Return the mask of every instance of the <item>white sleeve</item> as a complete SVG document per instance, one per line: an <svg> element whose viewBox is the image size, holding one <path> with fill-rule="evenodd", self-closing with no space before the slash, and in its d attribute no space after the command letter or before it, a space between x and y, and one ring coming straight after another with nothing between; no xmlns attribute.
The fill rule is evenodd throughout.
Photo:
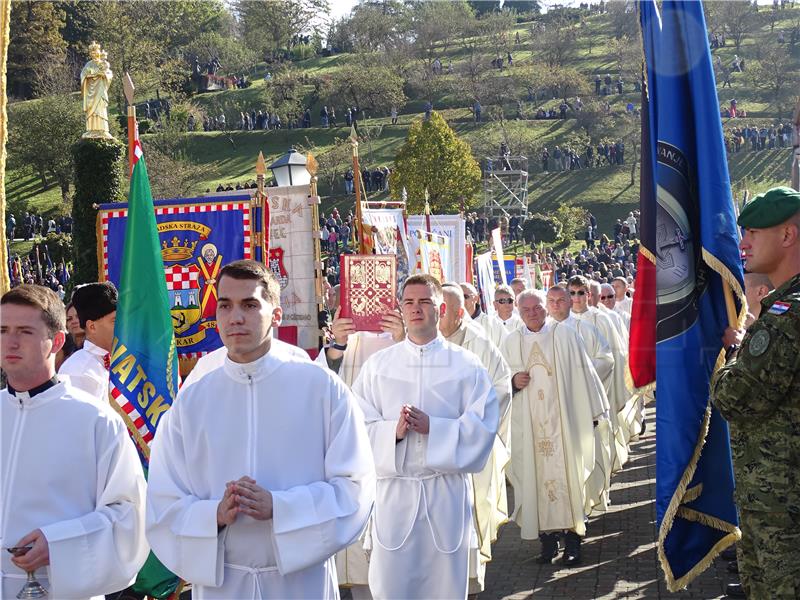
<svg viewBox="0 0 800 600"><path fill-rule="evenodd" d="M95 510L78 518L57 522L41 528L48 543L50 560L49 575L53 598L77 598L108 594L124 589L132 583L147 557L148 549L144 533L145 484L142 467L135 449L121 420L117 419L99 419L96 429L97 472L96 505Z"/></svg>
<svg viewBox="0 0 800 600"><path fill-rule="evenodd" d="M376 362L371 358L366 361L353 385L353 391L358 401L363 415L372 451L377 476L393 476L401 474L403 466L407 441L407 437L397 443L396 434L399 417L394 419L385 419L379 407L379 401L374 394L380 390L386 393L386 386L381 387L375 380Z"/></svg>
<svg viewBox="0 0 800 600"><path fill-rule="evenodd" d="M322 562L349 545L361 535L372 509L375 496L375 471L362 413L351 393L339 379L330 376L328 389L329 417L326 432L325 479L282 491L273 491L273 545L279 570L283 574L292 573Z"/></svg>
<svg viewBox="0 0 800 600"><path fill-rule="evenodd" d="M491 451L498 428L499 421L497 396L486 369L476 363L471 369L473 374L467 393L465 408L461 416L456 419L430 416L429 434L426 457L427 466L438 471L456 473L476 473L483 469Z"/></svg>
<svg viewBox="0 0 800 600"><path fill-rule="evenodd" d="M186 475L188 471L182 440L182 393L160 421L158 431L152 444L147 495L147 538L155 554L164 565L185 580L203 586L218 587L223 584L224 562L223 536L218 533L216 514L220 499L201 499L193 495Z"/></svg>

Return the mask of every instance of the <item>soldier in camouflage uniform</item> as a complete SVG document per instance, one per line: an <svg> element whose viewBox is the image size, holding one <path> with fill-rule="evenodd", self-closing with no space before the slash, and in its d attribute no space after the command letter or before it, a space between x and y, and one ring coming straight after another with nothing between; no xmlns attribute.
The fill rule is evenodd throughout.
<svg viewBox="0 0 800 600"><path fill-rule="evenodd" d="M729 362L712 378L711 389L713 402L729 423L736 484L735 495L739 511L742 539L738 546L738 564L744 593L751 599L800 599L800 401L800 193L788 188L775 188L756 198L743 209L737 223L746 229L741 244L748 272L765 273L777 288L762 300L760 317L745 332L728 329L723 340L727 347L742 343Z"/></svg>

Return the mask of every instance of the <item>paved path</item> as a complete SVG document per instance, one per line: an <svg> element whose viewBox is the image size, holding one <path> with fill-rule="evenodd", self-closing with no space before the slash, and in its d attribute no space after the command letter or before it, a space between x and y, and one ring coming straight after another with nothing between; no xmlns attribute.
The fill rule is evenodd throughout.
<svg viewBox="0 0 800 600"><path fill-rule="evenodd" d="M538 541L525 541L520 538L517 526L511 522L504 526L493 549L494 559L487 567L486 590L479 596L480 600L503 599L521 600L531 597L538 600L561 599L642 599L707 600L724 598L725 585L735 579L727 573L725 562L719 559L684 591L673 594L666 590L655 550L655 437L652 431L653 421L648 411L648 432L632 446L630 458L624 469L612 479L612 507L607 514L590 519L583 545L583 566L571 569L562 568L559 561L552 565L540 565L534 562L539 550ZM512 495L509 486L509 502Z"/></svg>

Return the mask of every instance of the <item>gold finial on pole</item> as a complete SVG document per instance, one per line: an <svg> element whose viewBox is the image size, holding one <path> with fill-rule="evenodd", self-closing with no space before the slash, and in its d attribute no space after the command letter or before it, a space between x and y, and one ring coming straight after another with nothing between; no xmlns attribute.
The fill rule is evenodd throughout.
<svg viewBox="0 0 800 600"><path fill-rule="evenodd" d="M263 196L264 192L265 181L266 171L267 169L264 157L262 152L260 150L258 157L256 165L256 179L259 196Z"/></svg>

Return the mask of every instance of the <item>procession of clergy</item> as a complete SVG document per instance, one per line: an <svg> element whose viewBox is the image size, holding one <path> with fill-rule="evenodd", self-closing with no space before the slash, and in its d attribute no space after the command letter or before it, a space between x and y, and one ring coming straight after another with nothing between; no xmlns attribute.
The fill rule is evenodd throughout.
<svg viewBox="0 0 800 600"><path fill-rule="evenodd" d="M3 548L31 546L24 555L2 554L0 599L14 597L31 571L56 599L101 597L131 585L150 552L191 586L198 599L337 598L340 586L351 588L353 599L460 599L483 590L484 576L500 526L513 518L525 539L541 540L540 563L555 561L563 535L563 565L581 563L580 545L589 515L607 510L611 475L626 463L629 442L643 429L644 398L629 391L625 379L632 294L623 278L602 286L579 276L546 291L526 289L521 279L494 290L494 315L481 312L477 290L471 284L441 283L429 275L410 276L401 287L398 310L384 314L381 333L356 332L352 320L334 315L332 343L312 362L305 352L272 337L282 318L279 283L264 265L250 260L225 265L218 279L217 324L224 346L200 359L159 424L151 449L147 484L127 428L108 402L108 374L118 294L109 282L77 287L67 313L55 292L32 284L14 288L0 299L1 362L9 385L2 392L2 487L0 498L0 536ZM55 370L69 318L85 335L83 346ZM514 487L514 512L509 516L506 477Z"/></svg>

